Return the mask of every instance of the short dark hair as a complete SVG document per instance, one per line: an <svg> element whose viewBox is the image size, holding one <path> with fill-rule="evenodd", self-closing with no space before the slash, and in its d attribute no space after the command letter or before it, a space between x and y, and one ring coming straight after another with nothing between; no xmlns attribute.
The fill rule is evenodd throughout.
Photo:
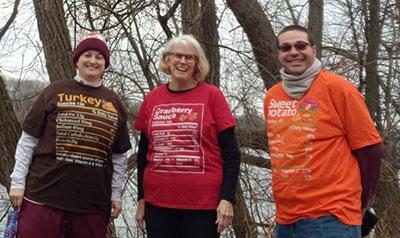
<svg viewBox="0 0 400 238"><path fill-rule="evenodd" d="M313 46L315 45L314 37L313 36L310 31L306 28L302 26L298 25L290 25L285 27L278 33L277 38L277 44L279 47L279 36L284 33L290 31L300 31L306 33L308 38L309 43Z"/></svg>

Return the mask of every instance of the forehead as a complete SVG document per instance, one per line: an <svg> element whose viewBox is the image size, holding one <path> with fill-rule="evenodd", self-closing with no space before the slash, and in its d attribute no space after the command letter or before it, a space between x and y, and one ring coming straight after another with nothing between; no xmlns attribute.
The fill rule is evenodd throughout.
<svg viewBox="0 0 400 238"><path fill-rule="evenodd" d="M101 54L99 51L95 50L87 50L82 53L84 54Z"/></svg>
<svg viewBox="0 0 400 238"><path fill-rule="evenodd" d="M292 30L282 33L283 34L279 35L278 40L279 44L286 43L293 43L299 41L304 41L308 42L308 36L306 32L296 30Z"/></svg>
<svg viewBox="0 0 400 238"><path fill-rule="evenodd" d="M174 52L177 52L185 54L189 53L194 54L195 52L194 48L189 44L185 42L181 42L177 44L176 44L174 48L173 49Z"/></svg>

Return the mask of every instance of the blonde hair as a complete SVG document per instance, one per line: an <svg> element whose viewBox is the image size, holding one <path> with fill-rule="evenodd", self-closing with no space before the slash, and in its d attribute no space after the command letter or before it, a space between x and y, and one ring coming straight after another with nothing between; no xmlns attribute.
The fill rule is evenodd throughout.
<svg viewBox="0 0 400 238"><path fill-rule="evenodd" d="M204 81L209 71L209 64L203 49L200 44L193 35L185 34L180 34L179 36L175 37L168 41L162 53L159 65L159 69L166 74L169 75L171 74L168 64L168 60L170 60L171 54L175 48L179 45L184 44L189 45L194 51L195 56L197 57L196 68L193 75L194 79L200 81Z"/></svg>

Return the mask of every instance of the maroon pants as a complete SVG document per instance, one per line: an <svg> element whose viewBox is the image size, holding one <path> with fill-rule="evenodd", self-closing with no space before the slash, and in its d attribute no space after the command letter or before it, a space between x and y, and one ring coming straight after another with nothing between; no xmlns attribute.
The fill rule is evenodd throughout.
<svg viewBox="0 0 400 238"><path fill-rule="evenodd" d="M39 205L29 202L24 199L19 212L17 237L20 238L94 238L105 238L108 223L110 215L109 213L103 213L83 214L70 212L55 208L50 207L43 205Z"/></svg>

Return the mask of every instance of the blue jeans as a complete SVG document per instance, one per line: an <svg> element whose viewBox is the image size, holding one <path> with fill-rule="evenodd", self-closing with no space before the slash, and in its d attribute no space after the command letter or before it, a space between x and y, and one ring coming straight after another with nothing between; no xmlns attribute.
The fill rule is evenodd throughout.
<svg viewBox="0 0 400 238"><path fill-rule="evenodd" d="M335 216L326 216L316 219L306 219L300 220L292 224L276 224L276 238L361 238L361 226L357 226L344 224L339 221Z"/></svg>

